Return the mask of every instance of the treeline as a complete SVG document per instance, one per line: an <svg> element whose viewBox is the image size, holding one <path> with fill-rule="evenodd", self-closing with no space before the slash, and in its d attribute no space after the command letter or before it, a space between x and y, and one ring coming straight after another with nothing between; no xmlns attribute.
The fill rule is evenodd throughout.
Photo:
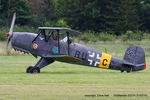
<svg viewBox="0 0 150 100"><path fill-rule="evenodd" d="M11 20L13 12L17 12L17 17L16 24L19 26L27 26L31 27L36 28L40 26L51 26L68 27L82 31L87 31L89 30L97 32L106 32L111 34L120 35L127 32L128 31L139 31L150 32L150 0L0 0L0 30L4 27L9 27L10 25Z"/></svg>

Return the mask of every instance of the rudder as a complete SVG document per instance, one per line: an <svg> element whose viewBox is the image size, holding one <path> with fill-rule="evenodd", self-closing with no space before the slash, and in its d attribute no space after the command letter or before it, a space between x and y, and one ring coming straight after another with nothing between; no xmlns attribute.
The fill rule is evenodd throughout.
<svg viewBox="0 0 150 100"><path fill-rule="evenodd" d="M128 70L137 71L142 70L146 68L145 57L145 53L143 49L143 48L136 46L130 46L126 51L125 55L124 56L124 67L128 67Z"/></svg>

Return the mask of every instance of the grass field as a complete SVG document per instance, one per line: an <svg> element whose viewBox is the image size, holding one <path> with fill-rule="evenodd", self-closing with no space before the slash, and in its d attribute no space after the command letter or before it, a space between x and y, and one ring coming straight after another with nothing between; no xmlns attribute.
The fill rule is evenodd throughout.
<svg viewBox="0 0 150 100"><path fill-rule="evenodd" d="M147 41L143 41L141 42L136 42L122 43L114 42L116 43L106 42L102 42L86 44L87 45L100 51L105 51L105 47L107 50L107 52L120 58L123 58L124 53L127 47L128 46L134 44L142 46L146 52L147 57L146 58L147 65L147 69L143 71L130 73L120 73L119 71L115 71L102 69L83 66L67 64L58 62L56 62L42 69L40 74L29 74L25 73L26 68L31 65L33 65L39 60L31 56L0 56L0 100L101 100L99 99L106 100L121 100L119 99L126 100L150 100L150 67L149 69L150 64L149 49L150 43Z"/></svg>

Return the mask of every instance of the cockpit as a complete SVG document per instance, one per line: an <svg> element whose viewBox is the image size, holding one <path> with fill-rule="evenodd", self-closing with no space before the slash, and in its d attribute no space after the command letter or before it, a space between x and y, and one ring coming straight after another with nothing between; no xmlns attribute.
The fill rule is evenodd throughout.
<svg viewBox="0 0 150 100"><path fill-rule="evenodd" d="M37 36L36 36L32 42L36 41L38 37L42 37L41 36L43 37L43 41L48 42L51 40L55 41L57 44L58 50L58 54L62 54L61 51L64 51L63 48L66 49L68 56L70 52L70 45L74 45L73 39L71 37L71 33L80 33L80 32L70 29L66 28L52 27L39 27L39 31Z"/></svg>

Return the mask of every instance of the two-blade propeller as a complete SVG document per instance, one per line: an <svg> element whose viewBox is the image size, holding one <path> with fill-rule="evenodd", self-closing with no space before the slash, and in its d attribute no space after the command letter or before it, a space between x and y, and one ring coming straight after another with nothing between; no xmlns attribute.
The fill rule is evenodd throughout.
<svg viewBox="0 0 150 100"><path fill-rule="evenodd" d="M6 45L6 49L8 52L8 46L10 41L13 36L13 30L16 18L16 12L15 14L14 12L13 17L10 29L8 33L7 34L8 37Z"/></svg>

